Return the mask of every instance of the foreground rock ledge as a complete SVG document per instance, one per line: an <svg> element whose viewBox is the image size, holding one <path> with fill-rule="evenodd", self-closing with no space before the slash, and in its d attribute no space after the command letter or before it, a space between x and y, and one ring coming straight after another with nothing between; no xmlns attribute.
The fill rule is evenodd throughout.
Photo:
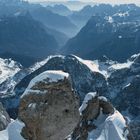
<svg viewBox="0 0 140 140"><path fill-rule="evenodd" d="M78 101L72 89L70 79L68 74L61 71L47 71L43 73L34 78L30 83L28 87L21 98L19 109L19 119L23 121L25 123L25 127L22 130L22 135L25 139L32 140L62 140L68 135L72 132L77 125L79 121L79 109L78 111L79 106Z"/></svg>
<svg viewBox="0 0 140 140"><path fill-rule="evenodd" d="M122 115L118 112L106 98L102 96L98 96L98 94L94 92L91 92L86 95L84 100L80 108L79 109L81 116L79 123L69 138L71 140L133 140L126 121Z"/></svg>

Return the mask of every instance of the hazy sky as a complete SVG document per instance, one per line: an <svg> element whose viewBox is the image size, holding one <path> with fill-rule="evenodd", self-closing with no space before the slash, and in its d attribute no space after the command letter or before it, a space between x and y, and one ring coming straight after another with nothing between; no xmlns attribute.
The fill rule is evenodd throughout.
<svg viewBox="0 0 140 140"><path fill-rule="evenodd" d="M79 0L79 1L88 2L90 1L90 2L97 2L97 3L101 3L102 2L102 3L136 3L136 4L140 4L140 0ZM67 0L29 0L29 1L34 1L35 2L35 1L67 1ZM71 1L74 1L74 0L71 0ZM70 1L70 0L69 0Z"/></svg>

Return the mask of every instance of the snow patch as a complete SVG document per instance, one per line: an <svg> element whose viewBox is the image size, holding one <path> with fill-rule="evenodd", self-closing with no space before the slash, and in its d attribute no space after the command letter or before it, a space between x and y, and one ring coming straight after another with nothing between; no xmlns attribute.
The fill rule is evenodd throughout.
<svg viewBox="0 0 140 140"><path fill-rule="evenodd" d="M121 34L120 36L118 36L119 39L123 39L122 38Z"/></svg>
<svg viewBox="0 0 140 140"><path fill-rule="evenodd" d="M103 96L99 96L99 98L98 96L99 100L106 101L104 102L108 102L107 98Z"/></svg>
<svg viewBox="0 0 140 140"><path fill-rule="evenodd" d="M135 54L131 56L131 58L135 58L140 56L140 52L139 54Z"/></svg>
<svg viewBox="0 0 140 140"><path fill-rule="evenodd" d="M105 19L106 20L110 23L113 23L114 21L112 17L110 16L106 16Z"/></svg>
<svg viewBox="0 0 140 140"><path fill-rule="evenodd" d="M106 63L107 62L101 62L97 60L94 60L94 63L97 65L99 72L100 73L105 76L106 80L110 75L110 71L109 73L108 69L110 66L111 65L115 62L111 61Z"/></svg>
<svg viewBox="0 0 140 140"><path fill-rule="evenodd" d="M95 62L94 64L94 61L86 60L84 60L76 56L73 56L79 60L77 61L79 61L87 66L91 71L96 72L100 72L98 68L98 66Z"/></svg>
<svg viewBox="0 0 140 140"><path fill-rule="evenodd" d="M0 58L0 85L2 83L7 79L14 76L19 70L20 72L20 66L18 66L16 62L11 59L4 59Z"/></svg>
<svg viewBox="0 0 140 140"><path fill-rule="evenodd" d="M113 140L111 139L116 140L127 140L127 138L128 130L125 131L126 126L126 122L122 115L117 111L115 111L114 114L108 116L103 114L104 113L100 113L100 114L97 120L93 122L97 127L97 128L90 132L89 132L88 136L88 140Z"/></svg>
<svg viewBox="0 0 140 140"><path fill-rule="evenodd" d="M20 16L21 12L19 12L21 11L17 12L13 15L17 17Z"/></svg>
<svg viewBox="0 0 140 140"><path fill-rule="evenodd" d="M51 59L57 57L65 58L65 56L59 55L52 55L43 60L34 64L34 65L29 68L31 72L32 72L38 69L44 65Z"/></svg>
<svg viewBox="0 0 140 140"><path fill-rule="evenodd" d="M114 14L113 16L115 16L124 17L129 16L129 12L127 11L128 12L120 13L122 12Z"/></svg>
<svg viewBox="0 0 140 140"><path fill-rule="evenodd" d="M109 69L120 70L118 69L130 68L130 66L134 63L130 61L125 62L127 63L120 63L114 64L110 67L109 68Z"/></svg>
<svg viewBox="0 0 140 140"><path fill-rule="evenodd" d="M0 132L0 140L26 140L20 135L22 134L20 134L23 127L24 127L24 123L23 123L18 120L12 120L11 122L5 130L1 131Z"/></svg>
<svg viewBox="0 0 140 140"><path fill-rule="evenodd" d="M62 79L70 77L69 76L69 74L62 71L46 71L44 72L32 79L27 88L21 97L22 99L22 97L30 92L42 93L40 92L42 91L38 91L37 89L37 91L32 89L32 87L36 85L36 83L41 82L45 82L47 83L50 82L48 83L52 82L56 82L60 80L64 80Z"/></svg>
<svg viewBox="0 0 140 140"><path fill-rule="evenodd" d="M80 108L79 109L80 114L82 114L82 113L86 108L89 101L90 100L91 100L97 96L97 93L95 92L92 92L88 93L85 97L83 102Z"/></svg>

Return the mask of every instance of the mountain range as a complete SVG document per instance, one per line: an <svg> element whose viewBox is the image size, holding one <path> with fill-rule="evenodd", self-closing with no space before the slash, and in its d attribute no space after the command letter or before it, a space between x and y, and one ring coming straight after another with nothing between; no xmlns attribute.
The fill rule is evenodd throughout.
<svg viewBox="0 0 140 140"><path fill-rule="evenodd" d="M21 63L22 64L26 66L27 65L32 63L32 61L30 62L28 62L28 57L35 62L40 59L40 60L44 58L51 53L54 53L58 46L56 41L54 37L48 34L41 24L37 21L35 21L28 13L24 15L23 15L1 18L0 25L0 43L1 45L0 50L1 56L5 57L7 53L10 54L11 58L17 58L17 62L18 60L18 56L20 57L19 60ZM25 61L26 59L27 63ZM22 60L23 58L23 62Z"/></svg>
<svg viewBox="0 0 140 140"><path fill-rule="evenodd" d="M122 62L126 59L130 57L132 55L139 52L140 51L139 44L139 29L140 21L139 14L136 13L140 10L137 6L132 5L128 5L112 7L108 5L101 5L101 7L99 5L97 8L99 7L106 10L106 12L100 11L101 12L96 11L96 8L86 7L85 10L88 9L87 11L94 9L97 13L98 14L94 14L87 23L80 31L76 36L69 40L63 48L62 51L66 54L74 54L79 56L83 58L92 59L99 59L104 55L105 55L111 59L114 60ZM110 8L114 9L112 11L107 9L112 9ZM119 10L121 7L122 11Z"/></svg>
<svg viewBox="0 0 140 140"><path fill-rule="evenodd" d="M11 77L13 80L8 81L12 87L12 85L14 86L8 91L9 95L5 94L6 93L1 94L1 98L0 100L6 108L8 112L12 118L16 118L20 99L23 94L27 88L31 80L35 78L36 76L41 74L46 71L57 70L61 70L69 73L72 81L72 86L77 95L80 100L80 105L81 105L85 97L90 91L97 92L99 96L103 96L107 97L118 110L130 121L129 124L131 128L133 136L137 140L139 136L138 130L139 130L139 93L139 62L140 55L138 54L128 59L125 63L118 63L114 61L108 60L92 61L88 60L84 60L76 56L71 55L67 56L53 56L49 58L27 70L22 69L22 70L18 71ZM14 80L17 84L12 84ZM14 79L20 79L18 81ZM3 80L3 85L5 85Z"/></svg>
<svg viewBox="0 0 140 140"><path fill-rule="evenodd" d="M140 140L140 134L140 82L140 7L133 4L115 5L103 4L86 6L77 11L69 9L65 4L49 5L43 5L20 0L0 0L0 140L23 140L27 139L32 140L63 140L61 139L70 140ZM70 4L84 4L77 1L67 3Z"/></svg>

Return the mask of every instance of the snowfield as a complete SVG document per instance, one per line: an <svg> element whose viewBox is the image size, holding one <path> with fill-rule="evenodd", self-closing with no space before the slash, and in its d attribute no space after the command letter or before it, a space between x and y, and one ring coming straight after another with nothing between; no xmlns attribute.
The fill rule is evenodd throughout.
<svg viewBox="0 0 140 140"><path fill-rule="evenodd" d="M28 69L30 70L28 71L33 72L38 69L44 65L51 59L56 57L60 57L64 58L66 56L58 55L53 55L49 56L45 59L39 62L37 62L32 66Z"/></svg>
<svg viewBox="0 0 140 140"><path fill-rule="evenodd" d="M47 83L50 82L56 82L60 80L64 80L62 79L70 77L69 76L69 74L62 71L46 71L44 72L32 79L27 88L21 97L21 98L27 94L28 93L32 92L36 92L37 93L41 91L32 90L32 87L37 83L41 81L43 81Z"/></svg>
<svg viewBox="0 0 140 140"><path fill-rule="evenodd" d="M26 140L20 135L22 134L20 134L22 129L24 126L24 124L18 120L12 120L11 122L6 129L7 130L0 131L0 140Z"/></svg>
<svg viewBox="0 0 140 140"><path fill-rule="evenodd" d="M92 92L88 93L85 97L83 102L80 108L79 109L80 114L82 114L82 113L86 108L89 101L90 100L91 100L97 96L97 93L95 92Z"/></svg>
<svg viewBox="0 0 140 140"><path fill-rule="evenodd" d="M97 120L93 122L97 127L98 128L94 130L90 132L89 132L88 136L88 140L127 140L127 136L128 132L127 129L125 133L126 123L126 122L122 115L117 111L115 111L113 115L109 115L109 116L102 114L102 111L100 114Z"/></svg>
<svg viewBox="0 0 140 140"><path fill-rule="evenodd" d="M16 62L10 59L4 59L0 58L0 84L3 82L7 79L14 76L19 70L20 72L20 67L18 66Z"/></svg>

